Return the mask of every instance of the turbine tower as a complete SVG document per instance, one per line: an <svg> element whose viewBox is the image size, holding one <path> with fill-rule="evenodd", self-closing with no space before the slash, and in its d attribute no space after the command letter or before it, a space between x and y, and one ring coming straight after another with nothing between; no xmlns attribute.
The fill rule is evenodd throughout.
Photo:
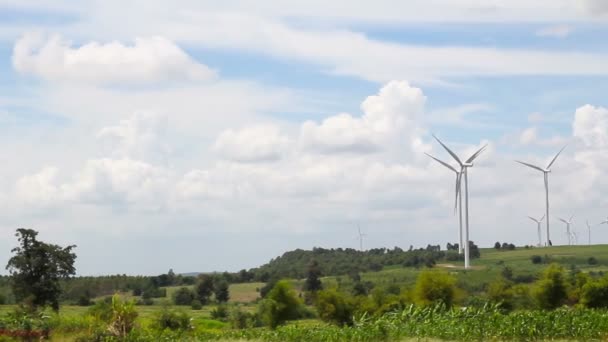
<svg viewBox="0 0 608 342"><path fill-rule="evenodd" d="M545 215L543 215L540 219L536 219L530 216L528 216L529 219L537 223L538 241L538 247L542 247L541 227L541 224L545 217Z"/></svg>
<svg viewBox="0 0 608 342"><path fill-rule="evenodd" d="M456 198L455 202L454 211L459 210L459 245L458 250L459 254L463 254L463 231L462 208L462 203L461 180L461 172L445 162L427 153L424 153L428 156L447 168L451 170L456 174L455 189L455 194Z"/></svg>
<svg viewBox="0 0 608 342"><path fill-rule="evenodd" d="M473 161L484 151L487 146L487 144L482 147L473 154L464 162L461 161L456 154L452 151L444 144L434 135L433 136L435 139L453 158L461 167L460 173L461 177L464 175L465 199L465 228L464 251L464 257L465 269L468 269L470 266L469 249L469 213L468 190L468 169L473 167Z"/></svg>
<svg viewBox="0 0 608 342"><path fill-rule="evenodd" d="M573 214L568 221L562 218L560 218L558 219L566 224L566 233L568 237L568 244L571 245L572 243L572 233L570 229L570 226L572 222Z"/></svg>
<svg viewBox="0 0 608 342"><path fill-rule="evenodd" d="M358 227L358 237L360 244L360 251L363 251L363 240L365 236L367 236L368 235L362 233L359 224Z"/></svg>
<svg viewBox="0 0 608 342"><path fill-rule="evenodd" d="M543 172L544 176L545 193L546 201L546 214L545 212L546 220L546 231L547 247L552 245L550 238L550 230L549 207L549 193L548 176L551 171L551 167L561 153L566 147L565 145L555 156L551 161L546 168L542 168L538 166L517 160L515 161L519 163L537 170Z"/></svg>
<svg viewBox="0 0 608 342"><path fill-rule="evenodd" d="M591 245L591 225L590 225L588 220L586 220L586 224L588 231L588 245Z"/></svg>

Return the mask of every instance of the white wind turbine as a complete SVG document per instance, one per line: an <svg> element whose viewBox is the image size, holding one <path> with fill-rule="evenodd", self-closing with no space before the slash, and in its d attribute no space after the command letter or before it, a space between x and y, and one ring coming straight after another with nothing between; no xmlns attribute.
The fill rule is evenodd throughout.
<svg viewBox="0 0 608 342"><path fill-rule="evenodd" d="M455 160L461 168L460 173L460 178L464 174L465 200L465 228L464 251L464 257L465 269L470 268L469 247L469 213L468 190L468 169L473 166L473 162L483 151L487 146L487 144L482 147L473 154L463 163L454 152L453 152L434 135L433 136L437 141Z"/></svg>
<svg viewBox="0 0 608 342"><path fill-rule="evenodd" d="M570 229L570 226L572 222L572 219L574 215L572 215L569 220L566 220L562 218L560 218L558 219L566 224L566 233L568 237L568 244L571 245L572 243L572 233Z"/></svg>
<svg viewBox="0 0 608 342"><path fill-rule="evenodd" d="M541 227L541 224L545 217L545 215L543 215L540 219L536 219L530 216L528 216L529 219L537 223L538 241L538 247L542 247Z"/></svg>
<svg viewBox="0 0 608 342"><path fill-rule="evenodd" d="M555 156L551 161L546 168L542 168L538 166L517 160L515 161L519 163L537 170L543 172L544 176L544 180L546 199L546 214L545 212L546 220L546 231L547 247L552 245L550 238L550 230L549 207L549 193L548 176L551 171L551 167L561 153L566 147L565 145Z"/></svg>
<svg viewBox="0 0 608 342"><path fill-rule="evenodd" d="M572 244L577 245L578 245L578 235L576 231L572 231L572 236L574 243Z"/></svg>
<svg viewBox="0 0 608 342"><path fill-rule="evenodd" d="M591 225L590 225L588 220L586 220L586 224L588 231L588 245L591 245Z"/></svg>
<svg viewBox="0 0 608 342"><path fill-rule="evenodd" d="M427 153L425 154L439 163L452 171L456 174L455 188L455 192L456 198L454 210L459 209L459 246L458 248L459 254L463 254L463 232L462 209L462 203L461 180L461 172L445 162Z"/></svg>
<svg viewBox="0 0 608 342"><path fill-rule="evenodd" d="M363 251L363 240L366 235L367 237L367 234L362 233L359 224L358 227L358 237L360 244L360 251Z"/></svg>

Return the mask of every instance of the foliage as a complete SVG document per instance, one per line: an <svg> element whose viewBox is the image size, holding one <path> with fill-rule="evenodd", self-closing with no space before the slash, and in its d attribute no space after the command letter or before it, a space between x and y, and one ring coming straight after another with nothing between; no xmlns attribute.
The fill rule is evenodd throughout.
<svg viewBox="0 0 608 342"><path fill-rule="evenodd" d="M531 258L532 263L535 264L541 264L543 261L542 257L539 255L533 255Z"/></svg>
<svg viewBox="0 0 608 342"><path fill-rule="evenodd" d="M308 268L308 273L304 285L304 291L316 292L322 289L322 284L320 278L322 274L318 263L316 260L312 260Z"/></svg>
<svg viewBox="0 0 608 342"><path fill-rule="evenodd" d="M564 271L563 267L556 264L551 264L543 273L542 277L535 285L533 295L539 307L543 309L554 309L564 304L568 295L567 284L565 280Z"/></svg>
<svg viewBox="0 0 608 342"><path fill-rule="evenodd" d="M107 328L112 335L121 338L123 338L127 336L135 326L135 321L138 316L138 313L135 308L133 301L122 301L119 296L116 295L112 297L112 316L109 324Z"/></svg>
<svg viewBox="0 0 608 342"><path fill-rule="evenodd" d="M334 323L340 325L352 325L353 321L354 310L355 308L350 298L334 289L326 289L328 290L318 291L315 305L317 310L318 316L324 321Z"/></svg>
<svg viewBox="0 0 608 342"><path fill-rule="evenodd" d="M195 299L195 295L194 294L189 288L185 287L180 287L173 295L173 300L175 305L191 305L193 300Z"/></svg>
<svg viewBox="0 0 608 342"><path fill-rule="evenodd" d="M154 322L157 328L161 330L167 329L172 330L189 330L193 328L191 323L192 321L191 317L183 310L173 310L166 306L157 313Z"/></svg>
<svg viewBox="0 0 608 342"><path fill-rule="evenodd" d="M191 308L194 310L201 310L202 308L202 303L197 299L196 299L191 302Z"/></svg>
<svg viewBox="0 0 608 342"><path fill-rule="evenodd" d="M228 310L226 306L227 305L219 305L210 312L211 319L212 318L216 320L225 321L226 321L228 317Z"/></svg>
<svg viewBox="0 0 608 342"><path fill-rule="evenodd" d="M291 320L299 318L301 311L302 304L293 288L289 282L285 280L278 281L266 298L260 302L259 311L260 316L265 324L272 328L274 328L288 320Z"/></svg>
<svg viewBox="0 0 608 342"><path fill-rule="evenodd" d="M422 305L431 305L441 303L447 307L451 307L453 304L456 292L456 282L455 278L445 272L439 271L424 271L419 274L416 282L414 292L415 301Z"/></svg>
<svg viewBox="0 0 608 342"><path fill-rule="evenodd" d="M212 277L207 275L201 275L195 288L197 298L203 305L208 303L214 289L214 282Z"/></svg>
<svg viewBox="0 0 608 342"><path fill-rule="evenodd" d="M49 244L37 240L38 231L19 227L16 234L21 245L10 250L14 254L9 260L6 267L12 277L12 289L18 301L26 301L35 307L50 305L56 312L59 308L59 299L61 292L60 279L69 277L75 274L74 262L77 256L72 251L76 246L61 247L57 245Z"/></svg>
<svg viewBox="0 0 608 342"><path fill-rule="evenodd" d="M225 281L223 280L216 283L214 287L214 293L216 301L220 303L227 303L230 297L229 292L229 284Z"/></svg>
<svg viewBox="0 0 608 342"><path fill-rule="evenodd" d="M581 304L589 308L608 308L608 276L605 276L598 280L590 280L586 281L582 287L581 300Z"/></svg>

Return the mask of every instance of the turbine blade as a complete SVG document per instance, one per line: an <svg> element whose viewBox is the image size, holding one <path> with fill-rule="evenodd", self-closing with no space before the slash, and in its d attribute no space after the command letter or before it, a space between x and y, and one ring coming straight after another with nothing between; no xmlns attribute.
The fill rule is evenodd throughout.
<svg viewBox="0 0 608 342"><path fill-rule="evenodd" d="M575 215L571 215L570 220L569 218L569 222L571 222L574 216Z"/></svg>
<svg viewBox="0 0 608 342"><path fill-rule="evenodd" d="M435 139L458 163L461 167L463 165L462 163L456 154L452 151L444 144L433 134L434 135L432 135Z"/></svg>
<svg viewBox="0 0 608 342"><path fill-rule="evenodd" d="M528 216L529 219L537 223L540 222L538 221L534 218L530 216Z"/></svg>
<svg viewBox="0 0 608 342"><path fill-rule="evenodd" d="M520 161L516 160L514 161L523 165L527 166L540 171L542 172L546 172L543 169L535 165Z"/></svg>
<svg viewBox="0 0 608 342"><path fill-rule="evenodd" d="M457 173L459 172L455 169L455 168L439 159L425 152L425 154L439 163L453 171Z"/></svg>
<svg viewBox="0 0 608 342"><path fill-rule="evenodd" d="M565 220L561 218L558 218L559 220L567 224L569 224L568 221Z"/></svg>
<svg viewBox="0 0 608 342"><path fill-rule="evenodd" d="M566 144L555 156L549 164L548 163L547 169L551 169L550 168L556 160L561 153L567 146Z"/></svg>
<svg viewBox="0 0 608 342"><path fill-rule="evenodd" d="M487 147L487 144L483 146L470 157L466 162L468 163L472 163L474 159L478 157Z"/></svg>
<svg viewBox="0 0 608 342"><path fill-rule="evenodd" d="M454 214L456 214L458 206L458 200L461 188L461 173L458 172L457 175L456 179L455 192L455 201Z"/></svg>
<svg viewBox="0 0 608 342"><path fill-rule="evenodd" d="M545 216L544 214L539 221L540 222L542 222L544 220Z"/></svg>

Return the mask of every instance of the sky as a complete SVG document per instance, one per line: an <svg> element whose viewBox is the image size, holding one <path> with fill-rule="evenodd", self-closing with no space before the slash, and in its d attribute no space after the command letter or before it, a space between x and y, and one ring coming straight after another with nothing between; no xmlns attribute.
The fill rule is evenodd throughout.
<svg viewBox="0 0 608 342"><path fill-rule="evenodd" d="M482 247L498 241L524 245L537 243L536 224L527 218L544 214L544 187L541 173L513 162L521 160L545 166L563 146L568 145L550 172L551 228L553 244L567 244L565 225L557 219L573 216L580 243L587 243L587 219L592 225L592 243L608 243L608 225L596 225L608 216L608 62L608 1L598 0L525 0L229 1L66 1L0 0L0 199L0 263L9 260L16 227L37 229L41 240L63 245L76 244L78 275L127 274L153 275L167 272L235 271L260 265L292 249L358 248L357 225L365 234L364 247L410 248L458 241L458 227L454 209L454 174L426 156L425 152L456 165L431 135L435 134L465 159L484 144L488 146L470 171L470 238Z"/></svg>

